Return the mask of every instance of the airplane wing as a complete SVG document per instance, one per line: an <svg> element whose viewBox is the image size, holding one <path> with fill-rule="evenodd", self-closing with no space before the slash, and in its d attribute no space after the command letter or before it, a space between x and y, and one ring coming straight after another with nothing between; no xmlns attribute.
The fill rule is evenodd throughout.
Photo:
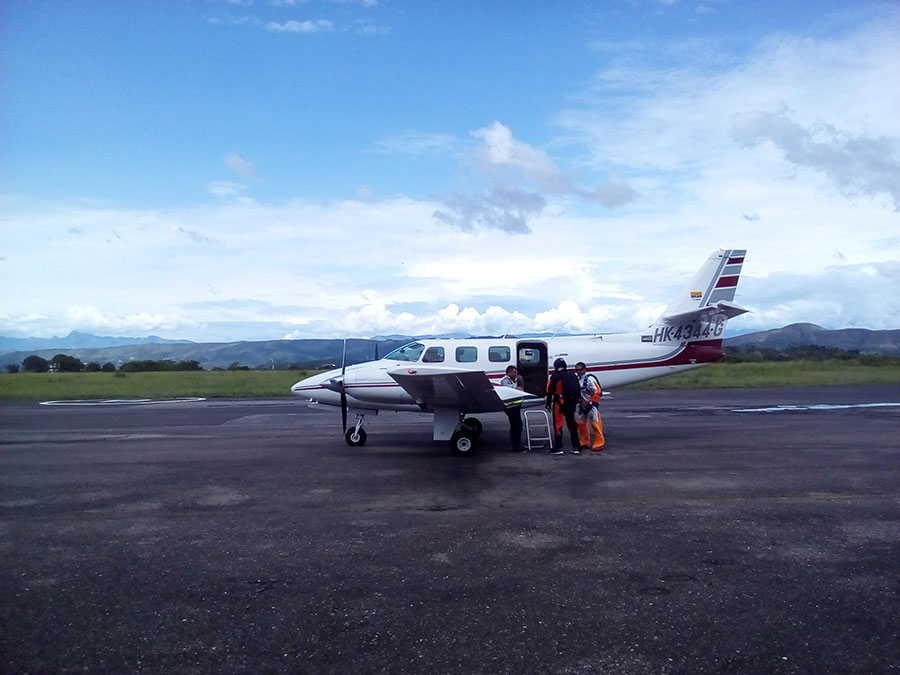
<svg viewBox="0 0 900 675"><path fill-rule="evenodd" d="M510 404L535 397L523 391L513 388L494 385L483 370L474 371L439 367L418 366L411 368L401 368L387 373L427 411L432 411L436 408L454 408L465 414L481 412L501 412Z"/></svg>

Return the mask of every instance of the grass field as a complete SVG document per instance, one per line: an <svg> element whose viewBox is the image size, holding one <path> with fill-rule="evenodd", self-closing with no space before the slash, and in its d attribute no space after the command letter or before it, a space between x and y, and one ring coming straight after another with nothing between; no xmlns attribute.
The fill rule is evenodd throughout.
<svg viewBox="0 0 900 675"><path fill-rule="evenodd" d="M30 400L115 399L197 397L270 397L289 396L291 385L316 371L191 371L185 372L0 374L0 400ZM702 388L780 386L829 386L873 384L900 385L900 364L870 365L851 360L745 363L721 363L689 372L631 386L635 388Z"/></svg>
<svg viewBox="0 0 900 675"><path fill-rule="evenodd" d="M283 371L197 371L175 372L102 373L23 373L0 375L0 400L50 400L206 397L267 397L290 396L290 386L309 375L314 371L287 370Z"/></svg>
<svg viewBox="0 0 900 675"><path fill-rule="evenodd" d="M784 386L838 386L861 385L900 385L900 363L873 365L854 360L834 359L823 361L798 361L742 363L720 363L684 373L633 385L632 388L706 388Z"/></svg>

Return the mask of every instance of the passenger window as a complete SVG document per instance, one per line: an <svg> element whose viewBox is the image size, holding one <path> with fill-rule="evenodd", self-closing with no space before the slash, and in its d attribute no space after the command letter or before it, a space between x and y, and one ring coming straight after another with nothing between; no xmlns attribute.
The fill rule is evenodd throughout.
<svg viewBox="0 0 900 675"><path fill-rule="evenodd" d="M456 361L460 363L468 363L477 361L477 348L473 346L456 347Z"/></svg>
<svg viewBox="0 0 900 675"><path fill-rule="evenodd" d="M440 363L444 362L445 354L443 347L429 347L424 354L422 361L424 363Z"/></svg>
<svg viewBox="0 0 900 675"><path fill-rule="evenodd" d="M538 350L530 348L521 348L519 351L519 362L523 364L536 364L540 363L541 357L540 353Z"/></svg>
<svg viewBox="0 0 900 675"><path fill-rule="evenodd" d="M490 362L506 362L510 361L510 356L511 352L509 347L503 346L493 346L489 348L488 357Z"/></svg>

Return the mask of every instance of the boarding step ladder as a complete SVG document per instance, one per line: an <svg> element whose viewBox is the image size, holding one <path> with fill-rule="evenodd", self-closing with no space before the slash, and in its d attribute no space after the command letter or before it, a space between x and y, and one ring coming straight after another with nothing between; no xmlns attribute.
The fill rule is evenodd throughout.
<svg viewBox="0 0 900 675"><path fill-rule="evenodd" d="M543 447L543 443L537 444L536 441L548 441L551 449L554 439L551 423L550 415L546 410L540 409L524 410L524 425L526 433L526 447L529 451ZM533 426L536 433L545 435L533 435L532 430Z"/></svg>

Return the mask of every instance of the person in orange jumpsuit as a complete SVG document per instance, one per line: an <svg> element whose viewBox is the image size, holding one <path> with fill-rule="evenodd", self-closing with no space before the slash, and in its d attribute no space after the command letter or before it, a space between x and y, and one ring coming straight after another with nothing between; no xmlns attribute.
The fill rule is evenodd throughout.
<svg viewBox="0 0 900 675"><path fill-rule="evenodd" d="M546 406L548 410L553 409L556 436L554 445L550 454L563 454L562 445L562 422L557 420L564 420L570 432L573 454L580 454L580 449L577 424L575 420L575 411L580 397L580 386L576 375L572 372L567 370L567 365L564 359L558 358L554 363L554 372L549 379Z"/></svg>
<svg viewBox="0 0 900 675"><path fill-rule="evenodd" d="M586 364L582 362L578 362L575 367L575 372L579 380L581 391L580 399L575 414L575 418L578 426L581 448L589 448L594 451L603 451L605 444L602 423L599 413L599 404L602 394L602 389L595 375L587 373ZM593 430L593 442L591 442L591 434Z"/></svg>
<svg viewBox="0 0 900 675"><path fill-rule="evenodd" d="M562 437L563 428L565 423L565 419L558 405L555 406L556 396L559 392L557 391L551 392L549 379L548 378L547 392L548 398L555 403L548 404L547 410L552 414L554 435L557 437ZM555 387L557 390L561 388L558 383Z"/></svg>

